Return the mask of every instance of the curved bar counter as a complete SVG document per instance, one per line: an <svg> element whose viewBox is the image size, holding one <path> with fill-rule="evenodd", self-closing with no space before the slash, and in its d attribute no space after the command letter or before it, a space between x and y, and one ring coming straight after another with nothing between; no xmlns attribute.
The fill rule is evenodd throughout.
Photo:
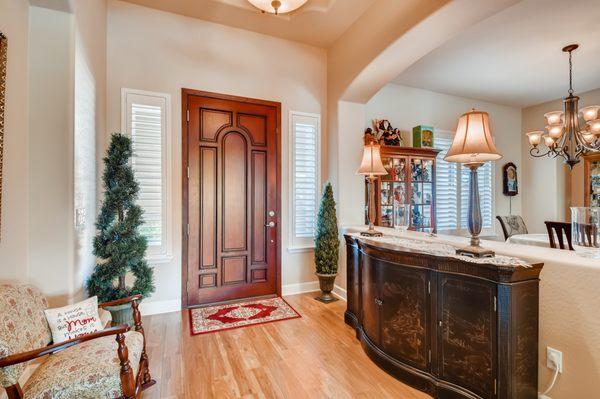
<svg viewBox="0 0 600 399"><path fill-rule="evenodd" d="M529 264L515 258L501 257L484 260L475 260L454 255L454 248L448 245L394 237L368 238L346 233L347 259L347 309L344 321L356 329L356 334L368 356L383 369L398 379L437 398L468 398L537 399L538 377L538 329L539 279L543 264Z"/></svg>

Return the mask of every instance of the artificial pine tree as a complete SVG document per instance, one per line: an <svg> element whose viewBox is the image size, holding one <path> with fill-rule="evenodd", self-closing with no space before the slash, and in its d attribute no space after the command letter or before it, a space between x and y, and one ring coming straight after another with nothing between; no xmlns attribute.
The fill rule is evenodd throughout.
<svg viewBox="0 0 600 399"><path fill-rule="evenodd" d="M96 225L98 232L94 240L94 255L100 259L87 283L87 288L90 296L97 295L100 302L109 301L139 294L146 296L154 291L153 278L153 272L144 259L147 246L146 238L139 233L139 228L143 221L142 217L143 211L136 203L139 187L134 177L134 173L129 161L132 155L132 144L130 138L119 133L113 133L107 155L104 159L105 167L103 175L103 183L105 190L105 196ZM128 272L132 273L135 279L132 287L126 287L125 278Z"/></svg>
<svg viewBox="0 0 600 399"><path fill-rule="evenodd" d="M334 198L331 184L327 183L324 190L317 219L316 235L315 240L315 260L316 270L318 274L332 275L337 273L338 267L339 240L338 235L337 221Z"/></svg>

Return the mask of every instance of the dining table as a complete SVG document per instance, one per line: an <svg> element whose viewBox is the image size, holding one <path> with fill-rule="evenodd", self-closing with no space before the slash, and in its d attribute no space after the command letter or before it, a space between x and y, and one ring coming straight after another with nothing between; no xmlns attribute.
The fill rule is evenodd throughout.
<svg viewBox="0 0 600 399"><path fill-rule="evenodd" d="M550 244L548 234L539 234L518 234L510 236L506 241L508 243L524 245L536 246L543 247L550 247Z"/></svg>

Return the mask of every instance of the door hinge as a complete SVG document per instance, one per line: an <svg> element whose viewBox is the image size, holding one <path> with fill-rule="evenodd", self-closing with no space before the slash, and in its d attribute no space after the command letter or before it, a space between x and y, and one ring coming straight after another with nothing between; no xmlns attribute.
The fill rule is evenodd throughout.
<svg viewBox="0 0 600 399"><path fill-rule="evenodd" d="M494 395L497 395L497 379L494 379Z"/></svg>
<svg viewBox="0 0 600 399"><path fill-rule="evenodd" d="M429 350L428 353L428 359L430 365L431 363L431 355L432 357L431 352L431 350Z"/></svg>
<svg viewBox="0 0 600 399"><path fill-rule="evenodd" d="M428 294L431 294L431 283L432 282L428 281Z"/></svg>
<svg viewBox="0 0 600 399"><path fill-rule="evenodd" d="M187 236L189 236L190 232L190 225L188 222L187 227Z"/></svg>
<svg viewBox="0 0 600 399"><path fill-rule="evenodd" d="M498 297L494 296L494 311L497 312L497 298Z"/></svg>
<svg viewBox="0 0 600 399"><path fill-rule="evenodd" d="M190 109L186 110L186 121L189 122L190 120L190 114L189 110Z"/></svg>
<svg viewBox="0 0 600 399"><path fill-rule="evenodd" d="M188 165L187 170L187 178L189 181L190 177L190 169Z"/></svg>

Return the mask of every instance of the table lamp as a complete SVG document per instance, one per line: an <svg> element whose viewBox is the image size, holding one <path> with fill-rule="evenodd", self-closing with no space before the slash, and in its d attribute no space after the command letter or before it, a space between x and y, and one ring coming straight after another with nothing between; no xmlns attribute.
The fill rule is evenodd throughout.
<svg viewBox="0 0 600 399"><path fill-rule="evenodd" d="M457 250L457 254L474 257L493 257L495 252L481 247L479 237L482 227L482 223L478 183L477 170L485 162L499 160L502 156L496 148L490 130L489 116L487 112L471 110L460 117L453 142L444 159L448 162L462 163L470 169L469 201L468 214L468 226L471 237L470 245Z"/></svg>
<svg viewBox="0 0 600 399"><path fill-rule="evenodd" d="M368 195L367 204L367 215L369 223L369 230L361 232L361 235L373 237L376 236L382 236L382 233L374 229L373 217L374 211L373 184L377 175L386 175L387 172L381 161L380 145L375 142L372 142L365 145L361 164L356 174L365 175L367 180Z"/></svg>

